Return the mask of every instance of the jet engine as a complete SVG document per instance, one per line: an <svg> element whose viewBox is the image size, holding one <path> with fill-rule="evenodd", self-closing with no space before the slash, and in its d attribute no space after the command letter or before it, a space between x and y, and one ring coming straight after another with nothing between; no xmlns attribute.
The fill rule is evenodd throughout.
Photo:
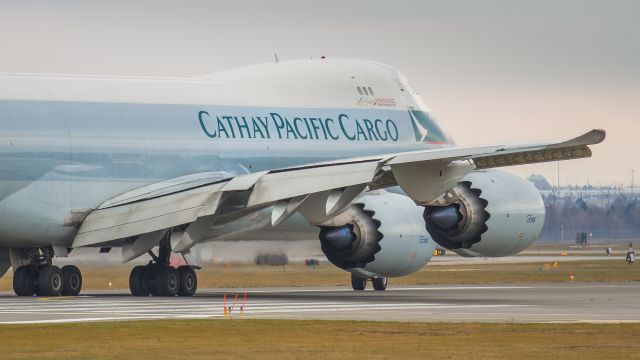
<svg viewBox="0 0 640 360"><path fill-rule="evenodd" d="M418 206L408 197L384 191L375 191L362 196L346 210L321 227L320 238L322 249L331 263L360 277L389 277L406 275L416 271L423 267L433 254L435 244L425 229L422 217L422 208Z"/></svg>
<svg viewBox="0 0 640 360"><path fill-rule="evenodd" d="M480 256L495 257L513 255L525 249L537 239L543 227L545 212L544 203L537 189L529 182L516 175L500 170L474 171L466 176L456 186L425 208L424 215L427 230L438 244L463 256Z"/></svg>

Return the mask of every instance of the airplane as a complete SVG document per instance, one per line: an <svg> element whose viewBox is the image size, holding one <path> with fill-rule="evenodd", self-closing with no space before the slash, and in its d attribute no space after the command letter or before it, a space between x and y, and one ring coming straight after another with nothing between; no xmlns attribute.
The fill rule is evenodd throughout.
<svg viewBox="0 0 640 360"><path fill-rule="evenodd" d="M605 140L605 130L593 130L569 140L515 145L457 146L403 75L393 67L370 61L322 58L306 60L280 61L188 78L25 74L0 74L0 276L13 267L13 288L17 296L78 296L82 287L82 274L76 265L54 266L54 257L66 257L74 248L89 247L105 252L121 247L123 263L148 255L150 263L133 267L128 283L133 296L192 296L197 292L197 265L190 263L175 268L170 265L171 253L188 257L194 245L212 241L317 238L329 262L350 273L353 290L364 290L370 280L375 290L385 290L388 279L418 271L430 260L436 244L463 256L495 257L516 254L529 246L541 232L546 211L539 192L527 181L498 167L591 157L590 146Z"/></svg>

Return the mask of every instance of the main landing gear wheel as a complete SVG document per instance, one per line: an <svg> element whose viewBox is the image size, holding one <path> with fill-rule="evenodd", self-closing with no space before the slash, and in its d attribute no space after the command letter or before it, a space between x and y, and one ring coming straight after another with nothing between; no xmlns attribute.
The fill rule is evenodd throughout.
<svg viewBox="0 0 640 360"><path fill-rule="evenodd" d="M130 290L133 296L147 296L151 295L158 296L193 296L197 289L197 277L195 271L189 266L181 266L177 269L167 265L161 265L152 264L144 266L137 266L132 269L129 280Z"/></svg>
<svg viewBox="0 0 640 360"><path fill-rule="evenodd" d="M133 296L149 296L151 291L147 277L147 266L137 266L132 269L130 275L129 282L130 290Z"/></svg>
<svg viewBox="0 0 640 360"><path fill-rule="evenodd" d="M28 265L24 265L19 267L14 273L13 278L13 285L14 291L17 296L32 296L36 293L37 281L37 274L32 267Z"/></svg>
<svg viewBox="0 0 640 360"><path fill-rule="evenodd" d="M351 274L351 282L353 290L362 291L360 290L365 290L367 282L367 278L356 277L358 276Z"/></svg>
<svg viewBox="0 0 640 360"><path fill-rule="evenodd" d="M62 295L67 296L76 296L80 293L82 285L82 276L80 271L77 266L71 265L66 265L61 268L63 278L63 282Z"/></svg>
<svg viewBox="0 0 640 360"><path fill-rule="evenodd" d="M80 293L82 285L82 276L80 271L75 265L67 265L62 268L52 265L52 260L54 256L54 252L52 247L41 247L37 248L18 248L15 254L20 263L25 264L14 269L13 286L15 294L19 296L56 296L63 295L74 296Z"/></svg>
<svg viewBox="0 0 640 360"><path fill-rule="evenodd" d="M387 286L387 278L385 277L380 277L376 278L373 278L372 280L372 284L375 290L382 291L386 290Z"/></svg>
<svg viewBox="0 0 640 360"><path fill-rule="evenodd" d="M33 296L34 294L40 296L58 296L60 295L75 296L79 294L82 286L82 277L78 267L71 265L67 265L61 269L56 266L50 265L46 265L39 268L29 265L25 265L20 267L14 272L13 283L14 292L18 296Z"/></svg>
<svg viewBox="0 0 640 360"><path fill-rule="evenodd" d="M46 265L40 269L38 276L38 281L37 294L41 296L57 296L62 293L63 285L64 281L62 271L57 266L51 265Z"/></svg>
<svg viewBox="0 0 640 360"><path fill-rule="evenodd" d="M152 259L146 266L137 266L132 269L129 280L129 284L132 295L137 296L173 296L177 295L182 296L193 296L197 288L197 277L195 272L191 266L183 265L177 269L169 265L171 253L170 234L169 233L160 241L157 255L150 251L148 252Z"/></svg>
<svg viewBox="0 0 640 360"><path fill-rule="evenodd" d="M185 265L178 267L177 271L179 275L180 283L178 294L180 296L193 296L197 289L197 277L195 272L192 267Z"/></svg>
<svg viewBox="0 0 640 360"><path fill-rule="evenodd" d="M177 295L180 287L180 277L177 270L173 267L169 266L162 266L155 269L155 281L153 294L157 296L173 296Z"/></svg>

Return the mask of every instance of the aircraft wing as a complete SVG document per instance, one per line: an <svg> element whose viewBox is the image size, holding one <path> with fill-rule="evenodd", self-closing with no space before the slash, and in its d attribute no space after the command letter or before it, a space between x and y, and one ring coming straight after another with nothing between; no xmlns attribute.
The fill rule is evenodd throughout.
<svg viewBox="0 0 640 360"><path fill-rule="evenodd" d="M238 213L246 213L273 205L272 222L276 226L298 210L312 223L319 223L343 209L365 189L376 189L399 185L417 203L428 203L447 190L429 184L453 185L473 169L479 169L590 157L591 153L589 146L604 141L604 130L593 130L569 141L518 145L501 145L416 151L340 160L252 173L233 177L224 173L210 173L196 174L146 186L121 195L106 202L88 214L79 227L73 246L98 246L116 240L125 241L126 260L143 253L157 243L171 227L186 225L185 230L174 247L174 251L187 250L201 239L216 219Z"/></svg>

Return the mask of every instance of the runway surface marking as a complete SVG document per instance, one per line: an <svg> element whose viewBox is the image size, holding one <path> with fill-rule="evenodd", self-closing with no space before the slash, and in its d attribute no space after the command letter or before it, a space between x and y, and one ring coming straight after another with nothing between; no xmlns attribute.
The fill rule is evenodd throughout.
<svg viewBox="0 0 640 360"><path fill-rule="evenodd" d="M421 291L454 290L466 290L483 289L481 290L490 289L498 290L521 289L525 289L532 288L529 286L432 286L426 287L394 287L392 291ZM326 292L326 289L273 289L275 290L267 289L262 290L252 290L252 293L286 293L309 292ZM353 290L346 288L341 288L337 289L332 289L331 292L353 292Z"/></svg>
<svg viewBox="0 0 640 360"><path fill-rule="evenodd" d="M371 291L357 292L343 287L305 288L247 289L248 299L242 313L243 318L288 319L315 319L435 321L546 322L640 322L640 283L583 283L579 284L543 284L520 286L431 286L391 287L385 292ZM88 296L70 297L28 298L11 296L7 293L0 294L0 324L29 324L168 319L207 319L224 318L223 295L227 293L227 306L232 306L234 295L238 293L239 297L231 315L236 318L240 315L243 292L236 289L202 289L197 297L185 298L132 297L121 291L97 292Z"/></svg>
<svg viewBox="0 0 640 360"><path fill-rule="evenodd" d="M0 319L11 315L20 317L45 316L49 319L29 320L2 320L0 324L52 323L92 321L158 319L216 318L224 316L223 303L221 299L208 299L207 304L192 304L187 300L161 300L155 299L149 303L138 301L117 301L111 302L107 299L97 301L92 298L78 298L79 302L63 301L59 303L33 301L38 298L34 298L25 304L7 305L5 300L0 310ZM265 314L297 314L315 312L325 313L330 312L356 312L360 311L427 310L447 309L513 307L529 305L485 304L448 304L409 302L395 302L373 303L349 301L345 302L304 302L254 301L244 307L242 316L247 317L253 317ZM237 303L232 315L236 317L240 315L240 303Z"/></svg>

